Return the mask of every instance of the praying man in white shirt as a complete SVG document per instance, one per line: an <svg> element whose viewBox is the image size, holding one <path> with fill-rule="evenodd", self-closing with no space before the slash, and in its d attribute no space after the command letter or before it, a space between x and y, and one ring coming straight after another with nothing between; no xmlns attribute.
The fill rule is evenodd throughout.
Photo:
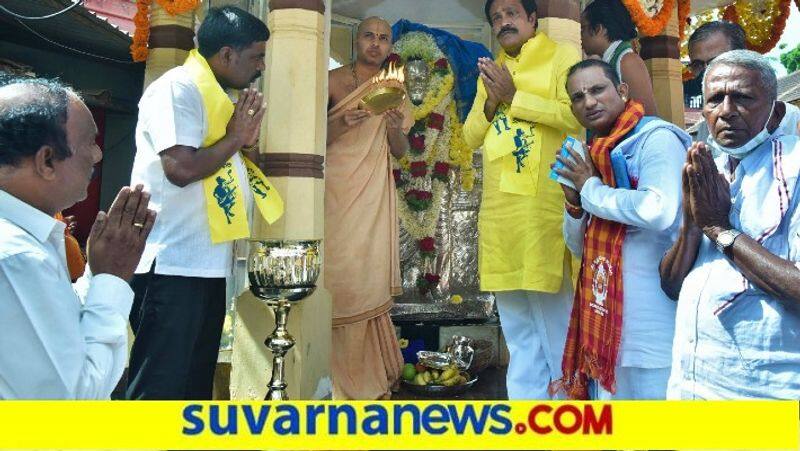
<svg viewBox="0 0 800 451"><path fill-rule="evenodd" d="M683 174L684 216L677 242L664 257L661 266L662 285L669 296L678 300L672 371L668 392L669 399L800 399L800 208L800 142L797 137L783 133L777 101L777 79L769 61L758 53L746 50L735 50L721 54L709 64L703 79L704 115L711 136L708 143L695 142L690 149ZM712 149L721 156L712 160Z"/></svg>
<svg viewBox="0 0 800 451"><path fill-rule="evenodd" d="M127 319L134 295L128 285L155 220L155 212L148 210L149 195L139 186L134 189L123 188L107 214L100 211L91 230L88 245L88 266L84 276L73 286L67 266L64 236L65 224L53 218L54 214L85 198L94 165L101 160L101 151L95 142L97 127L88 108L74 91L53 81L38 79L21 79L5 82L0 91L0 399L108 399L120 379L127 360Z"/></svg>
<svg viewBox="0 0 800 451"><path fill-rule="evenodd" d="M573 66L569 72L567 87L575 117L592 135L585 158L570 148L569 156L557 156L564 167L555 171L575 186L562 185L567 200L563 226L566 245L574 255L583 257L564 353L562 387L570 398L612 400L665 399L670 371L675 304L661 289L658 265L662 255L671 245L680 225L681 197L680 176L690 138L683 130L656 117L645 116L642 104L629 98L629 90L609 64L598 60L587 60Z"/></svg>
<svg viewBox="0 0 800 451"><path fill-rule="evenodd" d="M159 215L132 283L136 299L129 319L136 339L132 347L126 398L131 399L159 399L196 400L211 399L220 341L226 309L226 278L232 276L234 240L250 237L250 210L259 211L270 224L275 218L262 203L280 199L254 164L258 150L257 142L265 109L263 95L251 86L265 68L264 56L270 30L260 19L237 7L210 8L197 32L198 48L190 51L185 63L168 71L149 85L140 99L136 135L136 153L131 175L132 183L142 183L152 194L152 202ZM241 89L236 106L228 94Z"/></svg>

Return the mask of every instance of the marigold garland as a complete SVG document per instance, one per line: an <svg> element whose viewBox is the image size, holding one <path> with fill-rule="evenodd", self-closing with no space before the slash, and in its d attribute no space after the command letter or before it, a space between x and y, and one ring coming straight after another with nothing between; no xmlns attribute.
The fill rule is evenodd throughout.
<svg viewBox="0 0 800 451"><path fill-rule="evenodd" d="M133 41L130 50L133 61L137 62L146 61L149 52L148 45L150 30L150 7L153 0L136 0L137 11L133 19L135 26ZM181 14L192 11L198 7L201 0L155 0L169 15L175 15Z"/></svg>
<svg viewBox="0 0 800 451"><path fill-rule="evenodd" d="M658 35L663 31L671 17L672 12L675 6L675 0L664 0L662 7L655 16L651 17L647 13L643 8L640 0L621 0L629 12L640 33L646 36L654 36Z"/></svg>
<svg viewBox="0 0 800 451"><path fill-rule="evenodd" d="M737 23L744 28L746 35L746 44L748 49L762 53L767 53L775 47L783 34L790 11L791 0L765 0L763 10L756 10L757 6L755 2L738 0L724 9L723 19Z"/></svg>
<svg viewBox="0 0 800 451"><path fill-rule="evenodd" d="M689 17L691 10L691 0L678 0L678 14L679 36L680 41L683 41L686 36L686 31L688 24Z"/></svg>

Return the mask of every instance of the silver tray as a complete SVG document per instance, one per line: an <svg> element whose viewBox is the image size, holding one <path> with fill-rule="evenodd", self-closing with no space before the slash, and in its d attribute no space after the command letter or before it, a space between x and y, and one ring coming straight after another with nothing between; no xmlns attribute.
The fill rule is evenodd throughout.
<svg viewBox="0 0 800 451"><path fill-rule="evenodd" d="M402 383L405 388L412 393L428 397L449 397L465 393L469 389L477 382L478 378L477 375L470 380L462 384L453 386L435 385L417 385L402 379Z"/></svg>

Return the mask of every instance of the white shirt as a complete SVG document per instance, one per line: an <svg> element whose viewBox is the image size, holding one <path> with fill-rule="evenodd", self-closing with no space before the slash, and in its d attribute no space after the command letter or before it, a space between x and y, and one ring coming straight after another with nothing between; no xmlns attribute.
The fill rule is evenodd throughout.
<svg viewBox="0 0 800 451"><path fill-rule="evenodd" d="M672 372L667 395L669 399L734 399L759 398L800 399L800 315L747 280L739 270L707 237L703 236L694 266L683 282L678 303ZM783 145L773 158L772 141L768 141L744 158L737 166L731 188L732 207L729 218L732 226L755 239L763 235L763 230L772 231L761 243L767 251L800 266L800 183L796 183L800 172L800 141L795 137L784 137L778 139ZM728 156L722 155L717 166L725 168ZM774 177L777 167L785 177L785 182ZM782 185L787 190L783 193L778 192ZM784 211L782 217L775 211Z"/></svg>
<svg viewBox="0 0 800 451"><path fill-rule="evenodd" d="M139 104L139 116L136 131L136 142L137 150L131 176L131 186L142 183L152 196L148 207L158 212L157 219L150 234L140 263L136 270L137 274L149 272L154 261L156 274L192 277L222 278L231 274L233 242L215 244L211 242L206 207L206 200L202 180L194 182L182 188L171 183L166 177L160 158L161 152L177 145L187 146L199 149L202 145L207 131L207 121L201 94L182 65L170 70L151 84L144 93ZM232 159L242 187L248 212L252 201L252 193L247 187L247 173L241 157L238 152Z"/></svg>
<svg viewBox="0 0 800 451"><path fill-rule="evenodd" d="M64 239L65 225L0 189L0 316L0 399L108 399L119 380L127 361L127 322L134 294L125 281L109 274L100 274L93 277L88 272L72 287L67 266Z"/></svg>
<svg viewBox="0 0 800 451"><path fill-rule="evenodd" d="M663 255L671 246L679 230L681 217L681 173L690 136L660 120L654 120L644 125L643 131L658 124L658 128L641 137L628 138L617 145L625 155L630 180L637 189L615 189L603 184L599 177L591 177L584 185L580 193L583 209L592 215L628 225L622 251L623 293L624 291L622 333L618 367L665 368L670 366L674 328L676 304L662 292L658 267ZM565 242L574 255L582 255L584 235L588 214L579 220L565 213L564 230ZM680 138L665 126L681 134Z"/></svg>

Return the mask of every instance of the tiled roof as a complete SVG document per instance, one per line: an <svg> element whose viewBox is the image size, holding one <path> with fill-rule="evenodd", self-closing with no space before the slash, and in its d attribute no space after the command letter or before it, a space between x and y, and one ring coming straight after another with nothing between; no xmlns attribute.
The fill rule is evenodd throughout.
<svg viewBox="0 0 800 451"><path fill-rule="evenodd" d="M0 10L0 39L24 45L55 46L51 43L47 43L45 39L84 52L124 61L130 61L129 48L133 39L118 27L84 7L78 6L63 14L46 20L18 20ZM18 14L28 16L44 16L64 9L73 3L69 0L2 0L3 6Z"/></svg>
<svg viewBox="0 0 800 451"><path fill-rule="evenodd" d="M794 102L800 99L800 71L797 71L778 80L778 96L779 100L787 102Z"/></svg>

